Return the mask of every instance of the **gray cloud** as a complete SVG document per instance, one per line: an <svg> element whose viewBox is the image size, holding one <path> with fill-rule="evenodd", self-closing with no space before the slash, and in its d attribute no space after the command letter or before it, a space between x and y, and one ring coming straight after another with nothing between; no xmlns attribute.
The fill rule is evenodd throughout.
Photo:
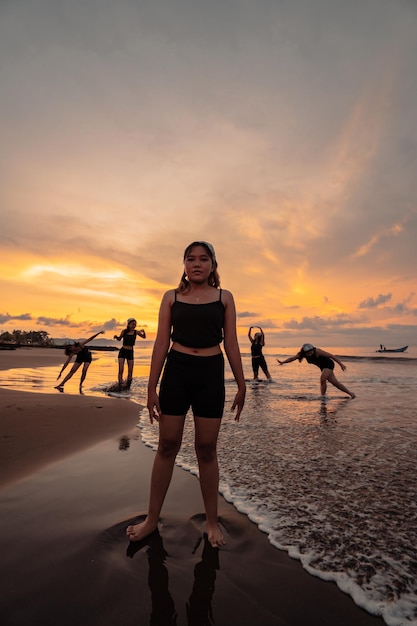
<svg viewBox="0 0 417 626"><path fill-rule="evenodd" d="M109 320L100 325L100 329L105 330L103 331L114 330L118 328L118 327L123 325L123 323L122 322L118 322L115 318L113 318Z"/></svg>
<svg viewBox="0 0 417 626"><path fill-rule="evenodd" d="M304 317L300 320L293 319L283 324L283 328L297 330L310 330L335 329L339 329L342 327L348 327L358 322L350 317L342 315L335 318L323 318L319 316L308 317Z"/></svg>
<svg viewBox="0 0 417 626"><path fill-rule="evenodd" d="M0 314L0 323L5 323L11 321L28 321L33 319L32 315L28 313L16 315L11 315L8 313L4 314Z"/></svg>
<svg viewBox="0 0 417 626"><path fill-rule="evenodd" d="M378 307L380 304L384 304L390 301L392 297L392 293L384 294L380 294L375 298L370 297L360 303L359 306L360 309L370 309Z"/></svg>
<svg viewBox="0 0 417 626"><path fill-rule="evenodd" d="M79 324L72 323L69 317L63 318L55 318L40 316L36 319L36 323L40 326L53 327L51 326L66 327L75 328L79 326Z"/></svg>
<svg viewBox="0 0 417 626"><path fill-rule="evenodd" d="M258 313L254 312L245 311L243 312L237 312L237 318L241 319L248 318L253 318L258 316Z"/></svg>

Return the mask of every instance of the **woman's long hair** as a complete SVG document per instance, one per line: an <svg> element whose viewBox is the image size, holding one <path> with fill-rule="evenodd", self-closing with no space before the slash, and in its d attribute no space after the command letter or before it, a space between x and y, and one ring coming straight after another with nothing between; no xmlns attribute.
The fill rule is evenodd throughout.
<svg viewBox="0 0 417 626"><path fill-rule="evenodd" d="M187 246L184 252L183 260L185 260L193 248L197 246L201 246L204 247L213 264L213 269L209 276L208 280L208 284L213 287L218 288L220 287L220 277L217 270L217 262L214 249L210 243L202 241L195 241ZM183 272L180 282L176 290L178 294L179 293L185 293L190 288L190 284L188 280L187 276L185 272Z"/></svg>

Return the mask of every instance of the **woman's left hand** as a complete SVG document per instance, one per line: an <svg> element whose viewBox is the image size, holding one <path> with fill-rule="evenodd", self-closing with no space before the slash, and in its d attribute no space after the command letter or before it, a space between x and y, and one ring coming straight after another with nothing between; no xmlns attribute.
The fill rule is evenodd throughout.
<svg viewBox="0 0 417 626"><path fill-rule="evenodd" d="M242 389L239 389L237 393L236 394L234 401L231 408L231 411L234 411L236 409L235 421L239 421L240 417L245 401L246 392L246 388Z"/></svg>

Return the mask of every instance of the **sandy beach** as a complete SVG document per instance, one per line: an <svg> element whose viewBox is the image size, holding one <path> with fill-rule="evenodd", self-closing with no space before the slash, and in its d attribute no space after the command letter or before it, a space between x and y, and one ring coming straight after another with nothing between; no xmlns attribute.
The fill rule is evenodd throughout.
<svg viewBox="0 0 417 626"><path fill-rule="evenodd" d="M310 576L297 561L272 546L264 533L220 496L219 513L227 541L225 548L218 551L204 544L204 515L198 480L186 471L176 468L164 508L159 531L141 545L129 544L125 535L126 526L146 512L149 479L154 453L142 443L138 427L138 404L114 398L54 393L30 393L0 388L0 503L2 508L0 542L2 556L0 614L3 624L10 626L59 625L96 626L123 626L153 624L239 626L304 626L315 623L325 626L381 626L383 621L359 608L335 585ZM63 356L58 350L21 349L0 353L0 370L27 366L29 358L33 367L61 365Z"/></svg>
<svg viewBox="0 0 417 626"><path fill-rule="evenodd" d="M11 481L23 478L50 463L92 445L98 441L105 440L135 426L137 422L138 405L106 397L102 399L93 396L61 394L53 391L47 394L38 394L19 392L0 388L1 424L0 487ZM62 350L53 349L22 348L14 351L0 351L0 370L22 367L38 367L55 366L59 368L63 361Z"/></svg>

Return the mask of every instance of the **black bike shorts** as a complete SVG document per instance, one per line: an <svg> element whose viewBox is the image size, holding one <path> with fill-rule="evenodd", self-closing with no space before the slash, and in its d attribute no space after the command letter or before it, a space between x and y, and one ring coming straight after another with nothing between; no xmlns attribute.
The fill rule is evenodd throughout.
<svg viewBox="0 0 417 626"><path fill-rule="evenodd" d="M129 360L134 360L134 353L133 349L127 349L123 347L119 350L118 358L121 359L121 358Z"/></svg>
<svg viewBox="0 0 417 626"><path fill-rule="evenodd" d="M160 386L159 397L161 412L166 415L185 415L191 406L194 417L222 418L224 409L225 397L224 372L224 360L223 353L205 357L186 354L173 350L168 353Z"/></svg>
<svg viewBox="0 0 417 626"><path fill-rule="evenodd" d="M89 351L85 351L78 353L76 356L75 363L91 363L92 361L92 353Z"/></svg>

